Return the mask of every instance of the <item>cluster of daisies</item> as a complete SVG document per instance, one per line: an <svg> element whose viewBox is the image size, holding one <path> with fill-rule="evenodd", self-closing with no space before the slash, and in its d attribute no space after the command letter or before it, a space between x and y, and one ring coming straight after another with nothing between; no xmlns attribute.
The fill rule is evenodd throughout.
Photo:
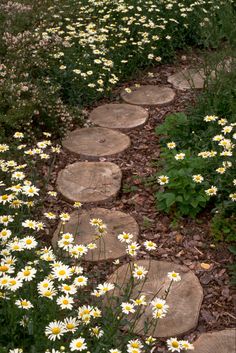
<svg viewBox="0 0 236 353"><path fill-rule="evenodd" d="M212 150L208 151L201 151L196 155L200 158L206 160L206 164L210 160L215 167L211 174L207 173L207 175L195 174L189 176L192 181L197 184L202 184L205 186L209 186L209 182L217 180L219 185L224 184L227 177L227 182L228 188L233 192L229 192L228 199L234 202L236 201L236 193L235 188L236 184L235 165L235 150L236 130L235 132L236 123L229 123L226 118L221 118L214 115L209 115L204 117L203 122L215 124L211 127L219 133L211 137L212 145L214 146ZM172 141L166 144L169 150L173 150L173 158L180 161L187 158L185 153L176 153L176 143ZM216 196L220 190L218 185L210 185L210 187L204 189L207 196ZM160 175L158 178L158 183L163 186L170 183L170 178L166 175Z"/></svg>
<svg viewBox="0 0 236 353"><path fill-rule="evenodd" d="M106 335L106 327L103 320L109 298L115 295L116 285L108 281L102 282L90 277L93 275L83 267L81 260L85 258L89 251L93 251L99 247L101 237L105 241L109 234L106 224L99 218L89 219L93 230L92 242L86 244L78 243L76 235L68 232L66 226L71 219L70 214L63 212L59 214L49 211L43 213L43 221L35 220L33 215L41 196L41 189L29 180L30 170L27 161L34 162L34 169L41 160L41 154L59 153L60 147L53 148L50 140L44 140L37 143L36 147L30 148L21 142L24 137L22 133L18 132L14 134L15 150L20 152L20 159L26 162L20 165L15 160L11 160L10 147L4 143L0 145L0 152L5 158L1 160L1 172L0 197L2 206L0 210L0 305L5 307L4 311L8 315L15 315L12 319L17 326L17 330L23 330L27 333L30 327L39 332L40 347L44 347L41 353L48 353L89 351L92 347L95 340L102 340ZM152 325L168 314L169 308L166 294L164 298L156 296L150 300L142 293L137 297L131 298L132 293L113 309L115 318L119 317L122 326L127 317L135 322L135 314L139 315L149 307L152 311ZM131 258L132 270L130 275L135 283L146 281L148 274L148 269L133 262L141 248L151 253L157 249L157 245L148 239L140 245L131 233L124 232L117 235L117 241L123 244L127 253ZM132 331L132 339L126 340L124 344L118 339L117 347L110 347L109 353L141 353L146 352L153 346L155 339L151 336L144 341L136 338ZM43 245L40 239L42 235L47 229L47 222L56 220L60 223L56 249ZM181 280L180 275L174 271L167 274L170 285ZM20 347L10 349L8 353L24 353ZM55 198L58 194L54 191L49 191L47 197ZM187 349L188 342L180 343L181 350ZM75 202L74 208L78 210L83 205L79 202ZM97 299L108 295L108 300ZM170 346L168 342L168 348L174 349L175 343ZM119 260L115 260L113 264L119 264Z"/></svg>
<svg viewBox="0 0 236 353"><path fill-rule="evenodd" d="M166 56L168 51L172 52L178 41L179 34L178 27L184 28L187 32L192 23L193 17L197 28L209 25L210 19L219 9L222 1L215 2L210 0L192 1L184 0L178 1L174 0L162 1L157 4L155 0L141 1L128 1L122 0L118 1L110 0L103 1L99 0L68 0L63 2L53 1L41 23L34 33L36 43L35 52L45 50L48 55L48 61L58 72L57 74L65 80L69 79L71 88L76 86L80 94L93 97L97 94L109 91L121 80L125 73L132 72L135 65L161 62L160 49L166 48Z"/></svg>

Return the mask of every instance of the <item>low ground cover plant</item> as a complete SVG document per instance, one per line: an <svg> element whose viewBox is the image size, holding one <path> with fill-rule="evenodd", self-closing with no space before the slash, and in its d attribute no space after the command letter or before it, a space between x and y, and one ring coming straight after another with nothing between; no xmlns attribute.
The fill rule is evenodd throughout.
<svg viewBox="0 0 236 353"><path fill-rule="evenodd" d="M208 28L223 27L220 14L227 10L230 14L234 2L218 0L213 2L209 0L194 1L190 0L149 1L131 0L127 1L101 0L40 0L36 2L21 0L15 2L2 0L1 7L2 24L0 28L1 39L0 58L0 123L2 135L11 133L11 129L25 128L26 132L36 132L41 129L51 130L61 136L71 127L72 120L81 121L81 114L71 106L75 107L87 105L100 98L111 93L113 87L136 73L138 69L169 60L173 57L177 49L196 44L206 45L209 34Z"/></svg>
<svg viewBox="0 0 236 353"><path fill-rule="evenodd" d="M160 288L156 288L156 294L149 300L141 291L147 278L149 269L135 263L135 259L141 247L149 253L156 249L157 245L151 241L146 241L142 244L133 241L133 235L125 232L117 235L119 240L123 243L130 258L129 267L131 275L127 285L101 280L95 270L88 270L83 260L86 253L92 251L106 241L106 226L101 219L91 219L90 223L94 228L94 241L87 244L79 244L75 242L75 235L63 230L70 217L69 213L54 213L41 207L43 199L43 187L39 188L38 182L42 187L42 177L37 180L34 169L46 160L49 168L51 158L60 152L59 146L53 146L45 132L45 138L37 143L35 147L30 147L23 143L23 133L17 132L14 136L15 142L11 146L4 144L0 145L1 156L0 171L1 178L0 219L0 353L17 353L28 352L33 353L88 352L133 353L150 352L155 344L155 339L150 335L160 320L167 315L171 315L171 310L167 303L169 293L182 278L175 272L167 273L168 287L163 296L159 295ZM55 219L61 222L57 249L53 249L49 242L42 242L43 235L47 228L47 223ZM134 333L135 325L148 305L151 309L153 315L146 322L143 333L149 334L142 338ZM188 341L171 338L167 342L168 349L172 352L179 352L194 348ZM138 284L141 289L135 297L131 292ZM47 194L52 198L56 197L56 192L48 190ZM77 210L82 205L77 201L74 206ZM119 265L119 259L113 265Z"/></svg>

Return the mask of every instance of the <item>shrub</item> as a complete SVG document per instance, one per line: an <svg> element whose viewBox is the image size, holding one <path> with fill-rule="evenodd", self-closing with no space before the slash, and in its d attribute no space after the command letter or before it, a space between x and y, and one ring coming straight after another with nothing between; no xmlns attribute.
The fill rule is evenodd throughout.
<svg viewBox="0 0 236 353"><path fill-rule="evenodd" d="M234 208L236 197L235 191L236 177L235 169L233 166L235 154L235 146L234 141L236 137L234 122L230 124L226 119L213 116L207 116L203 119L205 128L203 126L204 135L208 136L207 143L199 137L198 132L190 143L191 145L195 145L187 150L179 150L178 143L172 140L162 149L162 153L160 157L164 160L164 170L157 174L157 182L165 189L156 193L157 205L158 208L167 212L173 211L179 215L187 215L194 216L202 210L210 200L214 202L217 206L221 205ZM177 114L169 117L161 128L156 130L163 132L173 121L181 116L180 126L186 123L188 117ZM177 133L172 129L171 137ZM203 145L203 149L199 150L201 144ZM194 144L194 139L198 141ZM206 149L206 144L209 149Z"/></svg>
<svg viewBox="0 0 236 353"><path fill-rule="evenodd" d="M1 133L9 134L12 128L17 129L21 126L29 126L28 131L37 132L38 128L49 129L61 136L71 125L72 120L81 121L79 112L67 106L79 107L90 104L101 97L110 95L112 88L123 80L135 75L138 69L172 59L177 49L199 43L204 33L225 6L225 1L219 0L213 3L209 0L198 2L187 0L165 2L161 1L157 3L152 0L145 2L137 0L122 1L68 0L59 1L53 0L42 0L34 2L26 0L15 1L3 0L1 7L2 24L0 24L0 33L2 37L0 50L2 83L0 87L0 115ZM232 6L230 1L227 1L228 6Z"/></svg>

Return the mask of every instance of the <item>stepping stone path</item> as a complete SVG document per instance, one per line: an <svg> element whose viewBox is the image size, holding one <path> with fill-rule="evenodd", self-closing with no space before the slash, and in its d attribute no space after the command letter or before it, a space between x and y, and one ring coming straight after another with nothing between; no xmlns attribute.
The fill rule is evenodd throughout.
<svg viewBox="0 0 236 353"><path fill-rule="evenodd" d="M90 121L99 127L77 129L69 134L63 142L65 148L83 158L96 158L108 156L125 151L130 145L129 137L115 129L127 130L142 126L148 120L148 112L140 106L161 106L172 102L175 97L175 92L171 87L146 85L135 88L129 94L125 90L121 93L121 97L125 103L117 104L105 104L93 110L90 115ZM145 285L138 284L134 289L133 296L143 293L147 296L147 301L155 296L165 297L170 281L167 276L168 272L175 271L180 273L182 280L173 284L167 298L167 303L170 307L170 314L160 320L154 330L150 330L147 334L157 337L168 337L182 335L195 328L197 324L203 296L203 290L196 276L187 267L168 262L153 260L138 260L137 264L150 268ZM69 165L60 171L57 180L57 189L67 201L72 202L79 201L83 203L103 203L117 195L121 186L122 172L116 164L109 162L80 162ZM63 226L63 232L69 232L75 234L76 242L86 244L94 241L95 229L89 224L90 218L101 218L107 226L107 233L103 239L97 239L98 248L89 252L84 259L91 262L116 259L126 255L125 247L117 238L118 234L124 232L133 233L133 241L138 241L139 230L136 221L129 215L118 211L101 208L94 208L86 211L72 213L70 221ZM201 335L195 344L195 353L234 353L234 330L225 330ZM202 88L204 84L204 76L201 70L186 69L169 77L168 81L175 89L183 90L193 88ZM130 265L126 263L117 269L108 280L121 284L129 281L130 275ZM140 334L144 334L144 322L146 318L151 318L152 314L151 308L149 305L137 321L134 331ZM61 224L59 224L52 241L55 247L60 234ZM119 289L115 289L116 293L119 294Z"/></svg>
<svg viewBox="0 0 236 353"><path fill-rule="evenodd" d="M109 162L78 162L68 166L59 173L57 180L57 188L64 198L70 202L80 201L81 202L96 202L105 201L115 196L120 189L121 183L122 173L120 169L116 164Z"/></svg>
<svg viewBox="0 0 236 353"><path fill-rule="evenodd" d="M201 334L199 338L193 343L194 347L194 353L235 353L236 351L236 329L227 329L222 331L205 333ZM193 352L192 349L191 351L187 351L187 353Z"/></svg>
<svg viewBox="0 0 236 353"><path fill-rule="evenodd" d="M113 130L101 127L94 127L90 128L77 129L68 134L67 138L63 142L63 146L70 151L80 155L81 157L90 158L94 158L105 157L117 154L127 149L130 145L130 138L126 135L120 132Z"/></svg>
<svg viewBox="0 0 236 353"><path fill-rule="evenodd" d="M187 69L185 69L172 75L168 77L168 82L172 84L176 89L182 90L193 89L193 88L197 89L201 89L204 87L204 83L205 75L203 71L204 70Z"/></svg>
<svg viewBox="0 0 236 353"><path fill-rule="evenodd" d="M129 93L124 90L121 94L122 99L126 102L130 104L135 104L143 106L144 105L164 105L170 103L174 100L175 96L175 93L173 89L165 86L160 86L144 85L146 86L135 87L131 88L131 93Z"/></svg>
<svg viewBox="0 0 236 353"><path fill-rule="evenodd" d="M134 262L137 264L144 267L149 270L145 284L141 280L139 284L135 286L131 294L131 298L135 298L145 294L147 301L155 298L156 296L160 298L165 295L165 291L169 289L170 281L167 276L168 272L177 271L181 276L181 282L173 282L172 286L166 300L169 307L169 315L167 314L165 318L160 319L153 332L153 327L150 328L146 334L156 337L167 337L181 335L196 327L198 320L199 312L203 297L203 291L198 279L187 267L168 262L152 260L141 260ZM115 271L109 279L109 282L113 282L124 287L130 280L130 268L129 264L124 264ZM143 315L138 319L133 331L144 335L144 323L148 318L152 320L152 311L150 306L147 307ZM116 288L115 292L118 296L121 290Z"/></svg>
<svg viewBox="0 0 236 353"><path fill-rule="evenodd" d="M100 218L107 226L107 232L101 240L96 240L98 248L93 250L90 250L84 258L86 261L91 261L114 260L123 256L126 255L126 246L119 241L117 237L120 233L127 232L133 234L133 240L136 241L139 233L139 228L137 222L131 216L119 211L109 210L102 208L94 208L90 210L81 212L73 212L69 221L64 225L63 230L64 233L68 232L73 234L75 237L75 242L79 244L87 244L95 241L95 230L93 226L89 223L92 218ZM59 237L60 231L62 228L62 223L60 223L53 237L53 246L55 247Z"/></svg>
<svg viewBox="0 0 236 353"><path fill-rule="evenodd" d="M125 130L134 128L139 127L145 124L148 118L148 113L145 109L138 106L122 103L124 104L106 104L98 107L94 109L91 113L89 117L90 121L99 126L104 127L115 129L120 129Z"/></svg>

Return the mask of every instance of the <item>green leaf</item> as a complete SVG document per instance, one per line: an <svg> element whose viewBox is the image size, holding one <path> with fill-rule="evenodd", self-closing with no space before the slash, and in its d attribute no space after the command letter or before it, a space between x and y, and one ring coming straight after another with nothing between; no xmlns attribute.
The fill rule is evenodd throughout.
<svg viewBox="0 0 236 353"><path fill-rule="evenodd" d="M166 200L166 204L168 208L169 207L174 204L176 200L175 195L176 194L171 193L167 193L165 194L166 198L165 196Z"/></svg>

